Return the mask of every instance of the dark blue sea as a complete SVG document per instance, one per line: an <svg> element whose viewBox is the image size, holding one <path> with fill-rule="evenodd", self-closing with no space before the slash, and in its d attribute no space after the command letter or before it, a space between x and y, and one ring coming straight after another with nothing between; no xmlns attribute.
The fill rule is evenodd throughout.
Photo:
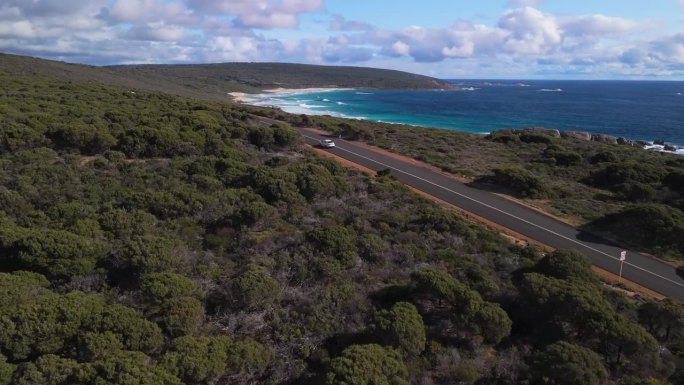
<svg viewBox="0 0 684 385"><path fill-rule="evenodd" d="M668 143L684 147L684 82L642 81L504 81L497 80L466 81L452 80L454 90L318 90L307 92L286 92L255 95L248 102L260 105L277 106L288 112L300 114L327 114L336 116L447 129L482 134L505 128L541 127L585 131L647 141L661 139Z"/></svg>

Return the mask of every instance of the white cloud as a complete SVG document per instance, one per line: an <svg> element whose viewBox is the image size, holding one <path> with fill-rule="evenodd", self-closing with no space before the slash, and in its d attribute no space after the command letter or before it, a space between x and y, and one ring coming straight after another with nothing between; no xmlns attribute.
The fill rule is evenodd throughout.
<svg viewBox="0 0 684 385"><path fill-rule="evenodd" d="M535 7L543 3L545 1L543 0L509 0L508 3L509 6L519 7L522 6L535 6Z"/></svg>
<svg viewBox="0 0 684 385"><path fill-rule="evenodd" d="M184 25L193 25L201 23L201 18L195 16L192 10L188 8L180 2L168 2L161 0L116 0L112 7L103 7L100 11L100 18L108 21L113 24L126 23L132 24L150 22L162 22L167 25L173 24Z"/></svg>
<svg viewBox="0 0 684 385"><path fill-rule="evenodd" d="M211 57L219 59L221 61L251 61L255 59L257 45L253 39L244 37L230 38L232 37L216 37L210 41L207 47Z"/></svg>
<svg viewBox="0 0 684 385"><path fill-rule="evenodd" d="M21 21L7 22L0 24L0 37L23 38L34 38L39 37L34 29L32 24L26 20Z"/></svg>
<svg viewBox="0 0 684 385"><path fill-rule="evenodd" d="M192 9L205 12L218 12L227 15L235 16L238 24L246 27L250 27L266 29L275 28L294 28L299 25L299 14L313 12L321 9L323 5L323 0L262 0L258 1L250 0L188 0L188 6Z"/></svg>
<svg viewBox="0 0 684 385"><path fill-rule="evenodd" d="M410 53L410 46L402 41L401 40L397 40L396 42L392 44L392 52L400 56L405 55L409 55Z"/></svg>
<svg viewBox="0 0 684 385"><path fill-rule="evenodd" d="M680 65L684 64L684 32L676 35L654 41L649 44L651 56L665 64L674 65Z"/></svg>
<svg viewBox="0 0 684 385"><path fill-rule="evenodd" d="M256 13L243 15L238 18L238 23L242 26L266 29L270 29L279 28L284 29L297 27L299 22L297 14L283 13L265 12L263 13Z"/></svg>
<svg viewBox="0 0 684 385"><path fill-rule="evenodd" d="M386 67L396 66L418 72L445 71L462 76L472 73L487 73L501 76L524 73L546 73L569 71L596 75L610 70L622 73L684 74L684 35L663 36L647 41L636 40L641 36L658 36L658 26L600 14L578 15L554 15L534 8L540 1L519 0L509 3L518 7L503 12L494 25L478 24L468 20L457 20L450 26L439 27L411 26L400 29L380 29L368 24L325 13L323 0L0 0L0 50L10 52L98 64L144 62L157 63L242 61L286 61L316 63L377 64ZM328 26L328 31L315 30L316 36L306 35L305 31L267 31L273 29L290 29L299 27L301 14L316 13L318 28Z"/></svg>
<svg viewBox="0 0 684 385"><path fill-rule="evenodd" d="M471 41L464 41L462 44L449 46L450 47L442 47L442 55L449 58L460 58L471 57L474 53L475 44Z"/></svg>
<svg viewBox="0 0 684 385"><path fill-rule="evenodd" d="M597 36L620 35L627 33L634 29L638 24L633 21L615 17L611 17L599 14L595 15L590 15L567 18L562 24L562 28L567 34L578 36Z"/></svg>
<svg viewBox="0 0 684 385"><path fill-rule="evenodd" d="M88 35L103 28L103 23L95 18L100 8L105 4L107 0L33 0L29 1L21 0L6 0L0 3L0 39L4 39L21 48L31 47L39 44L50 45L50 49L56 48L73 38L86 39ZM2 40L0 40L0 49L2 49Z"/></svg>
<svg viewBox="0 0 684 385"><path fill-rule="evenodd" d="M161 5L157 0L117 0L116 2L109 12L112 18L118 22L134 22L145 18L146 15L152 13L156 6Z"/></svg>
<svg viewBox="0 0 684 385"><path fill-rule="evenodd" d="M498 22L498 26L509 34L505 41L503 48L506 51L515 55L542 54L546 54L558 48L561 42L561 32L556 18L552 15L547 15L532 7L525 7L506 12Z"/></svg>
<svg viewBox="0 0 684 385"><path fill-rule="evenodd" d="M69 15L80 13L85 10L89 10L96 9L106 4L104 0L96 0L92 1L88 0L4 0L0 5L0 9L15 9L25 17L45 17Z"/></svg>

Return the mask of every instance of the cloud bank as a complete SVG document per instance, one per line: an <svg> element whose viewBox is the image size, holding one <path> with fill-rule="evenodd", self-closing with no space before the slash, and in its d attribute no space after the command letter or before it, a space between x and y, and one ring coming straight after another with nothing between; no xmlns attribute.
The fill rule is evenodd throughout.
<svg viewBox="0 0 684 385"><path fill-rule="evenodd" d="M232 61L286 61L325 64L350 64L393 67L445 76L474 76L478 74L530 75L541 74L577 74L590 77L621 76L684 77L684 33L665 35L644 39L640 33L652 27L647 23L599 14L577 15L556 15L540 11L540 0L511 0L509 9L501 12L496 22L489 25L454 19L453 25L438 27L409 26L394 30L383 29L365 22L349 20L343 15L327 13L323 0L5 0L0 5L0 47L2 51L91 64L219 62ZM303 16L314 16L319 30L308 37L301 27Z"/></svg>

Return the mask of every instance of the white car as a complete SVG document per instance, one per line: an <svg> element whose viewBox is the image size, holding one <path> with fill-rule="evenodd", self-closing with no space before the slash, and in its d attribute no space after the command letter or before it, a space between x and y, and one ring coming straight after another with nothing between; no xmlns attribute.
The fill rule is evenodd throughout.
<svg viewBox="0 0 684 385"><path fill-rule="evenodd" d="M335 147L335 144L333 140L327 139L323 139L325 140L320 140L319 143L320 147L325 148L331 148Z"/></svg>

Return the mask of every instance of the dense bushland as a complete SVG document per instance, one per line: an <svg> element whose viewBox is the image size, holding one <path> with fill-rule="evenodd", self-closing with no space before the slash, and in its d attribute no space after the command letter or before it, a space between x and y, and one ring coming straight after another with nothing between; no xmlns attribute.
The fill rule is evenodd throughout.
<svg viewBox="0 0 684 385"><path fill-rule="evenodd" d="M431 164L451 173L471 179L476 187L500 191L525 199L531 204L558 216L564 217L578 225L586 225L585 229L614 239L628 246L656 254L661 257L680 260L684 257L677 233L682 225L679 219L684 208L684 158L669 154L652 152L627 145L616 145L571 138L556 138L543 129L505 130L482 136L452 131L361 121L351 121L330 117L300 117L282 115L293 124L315 126L353 140L360 140ZM649 207L650 231L667 234L663 237L647 238L641 230L645 224L633 212ZM620 229L613 225L618 217L621 222Z"/></svg>
<svg viewBox="0 0 684 385"><path fill-rule="evenodd" d="M256 110L91 84L67 83L44 78L0 75L0 274L0 384L287 384L369 384L538 383L663 381L682 377L675 370L684 352L682 307L679 303L637 301L601 287L583 256L566 251L542 258L534 250L516 248L497 236L414 194L389 177L360 174L306 151L293 128L255 115Z"/></svg>

